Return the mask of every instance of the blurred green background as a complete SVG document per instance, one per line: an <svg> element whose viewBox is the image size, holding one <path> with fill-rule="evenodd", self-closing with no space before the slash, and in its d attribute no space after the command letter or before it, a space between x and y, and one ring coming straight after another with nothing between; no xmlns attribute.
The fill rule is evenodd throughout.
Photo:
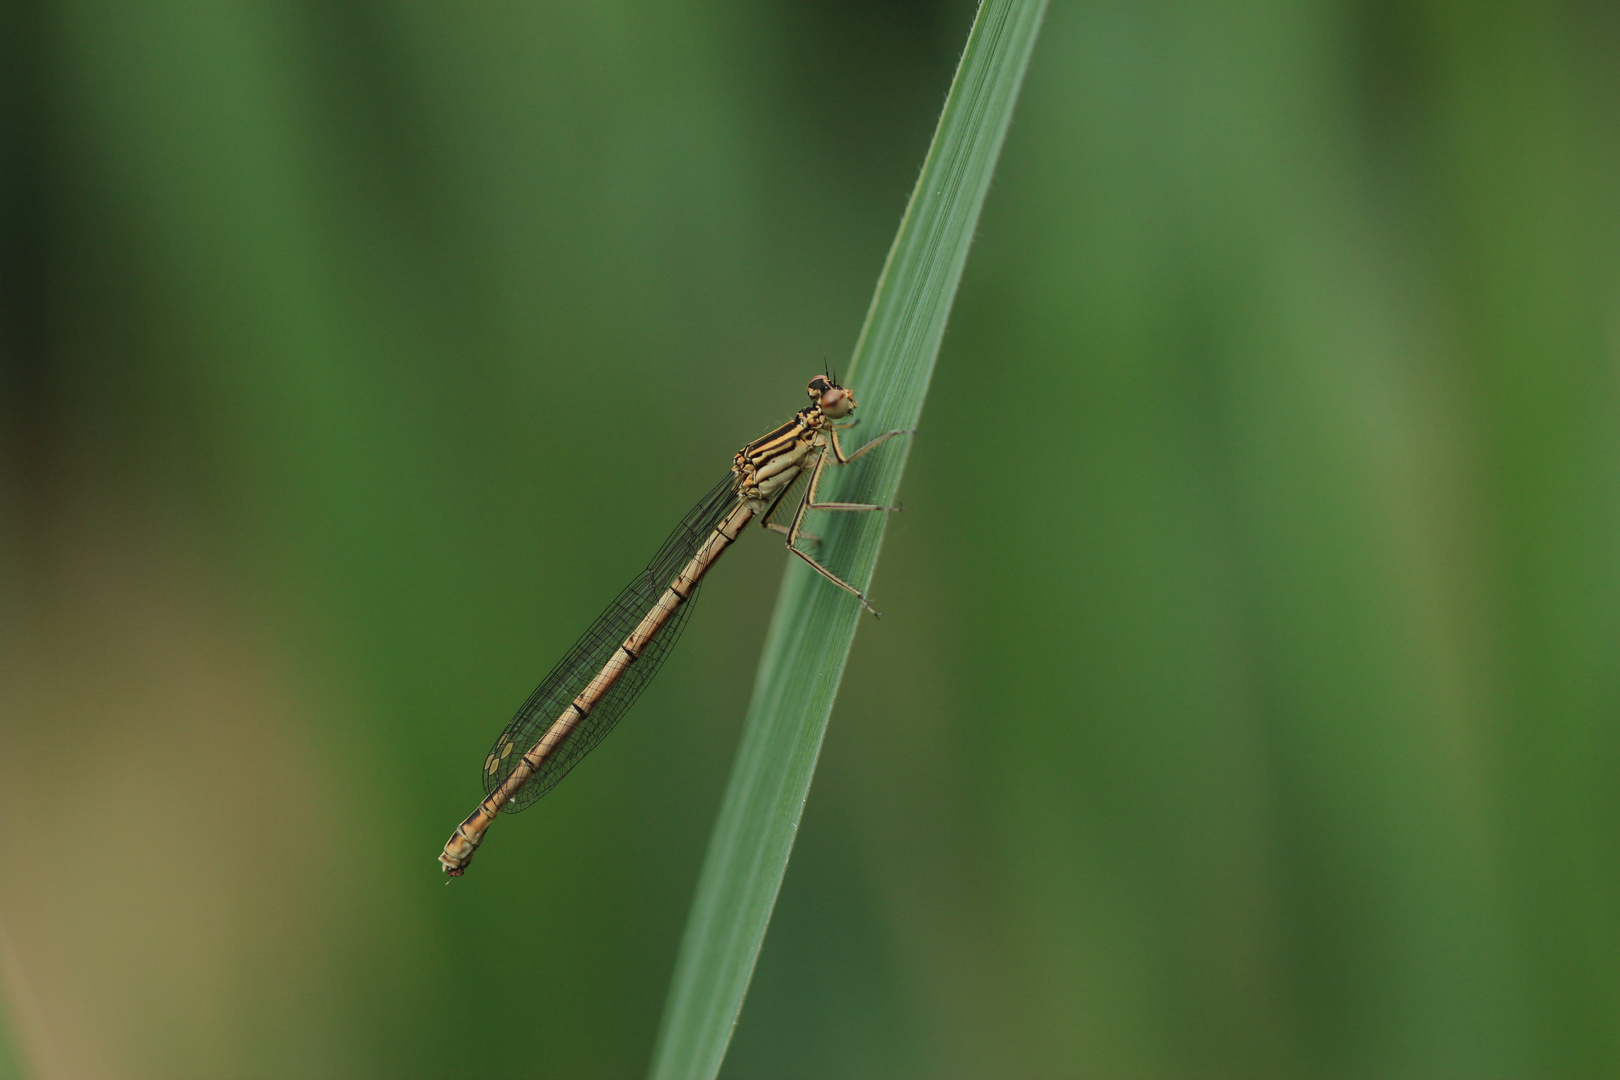
<svg viewBox="0 0 1620 1080"><path fill-rule="evenodd" d="M497 829L468 877L446 889L434 856L479 796L478 761L514 707L745 442L798 408L807 375L847 358L973 14L962 0L447 5L422 2L105 4L14 0L3 9L4 377L0 382L0 1077L641 1076L785 557L759 533L720 566L675 658L611 740L540 806ZM1620 198L1620 10L1610 3L1054 3L982 222L873 593L888 617L863 626L725 1077L1529 1077L1614 1075L1620 1067L1620 678Z"/></svg>

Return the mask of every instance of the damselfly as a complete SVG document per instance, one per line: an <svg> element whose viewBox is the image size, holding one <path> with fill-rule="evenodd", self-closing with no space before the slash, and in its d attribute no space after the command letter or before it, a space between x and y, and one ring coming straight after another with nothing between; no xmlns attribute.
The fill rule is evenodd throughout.
<svg viewBox="0 0 1620 1080"><path fill-rule="evenodd" d="M888 431L846 456L837 433L855 423L836 423L855 413L855 394L828 376L816 376L807 385L812 404L798 412L792 420L738 451L729 472L683 519L648 566L618 596L530 696L503 731L482 765L486 798L455 830L438 859L449 876L461 876L498 813L522 811L549 791L602 740L654 676L680 634L705 573L754 517L765 528L785 535L787 549L876 615L866 597L798 546L800 539L815 540L801 529L808 511L891 511L899 508L871 504L815 501L827 462L848 464L903 431ZM791 511L786 524L776 520L780 511Z"/></svg>

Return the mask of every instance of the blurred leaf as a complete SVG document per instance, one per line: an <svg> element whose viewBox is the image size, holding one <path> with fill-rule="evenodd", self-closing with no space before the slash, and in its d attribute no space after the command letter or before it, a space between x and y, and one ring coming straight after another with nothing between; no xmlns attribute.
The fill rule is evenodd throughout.
<svg viewBox="0 0 1620 1080"><path fill-rule="evenodd" d="M723 1060L783 878L830 712L861 613L857 603L791 559L767 640L739 752L710 845L678 960L651 1074L660 1078L715 1076ZM888 430L917 425L943 331L1045 7L1044 0L989 0L980 9L916 188L882 274L848 376L863 400L861 443ZM839 573L865 592L870 585L887 514L826 515L814 526ZM835 478L838 498L888 504L897 492L910 441L865 457Z"/></svg>
<svg viewBox="0 0 1620 1080"><path fill-rule="evenodd" d="M19 1080L24 1076L15 1034L14 1003L9 997L17 993L20 974L10 939L4 926L0 926L0 1080Z"/></svg>

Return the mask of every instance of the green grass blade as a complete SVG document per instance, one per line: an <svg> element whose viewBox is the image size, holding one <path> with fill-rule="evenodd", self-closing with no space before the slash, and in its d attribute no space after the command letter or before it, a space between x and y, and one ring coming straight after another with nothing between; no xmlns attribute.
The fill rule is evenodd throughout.
<svg viewBox="0 0 1620 1080"><path fill-rule="evenodd" d="M658 1080L714 1077L718 1072L746 992L786 867L829 715L861 613L856 600L817 577L799 560L790 560L766 643L736 763L711 841L677 962L650 1075ZM980 7L928 155L877 287L847 378L858 394L862 423L848 445L860 444L886 430L916 427L969 247L1045 7L1045 0L986 0ZM835 569L863 591L869 586L888 516L881 514L828 514L812 525ZM830 498L885 503L894 500L911 440L901 439L830 477Z"/></svg>

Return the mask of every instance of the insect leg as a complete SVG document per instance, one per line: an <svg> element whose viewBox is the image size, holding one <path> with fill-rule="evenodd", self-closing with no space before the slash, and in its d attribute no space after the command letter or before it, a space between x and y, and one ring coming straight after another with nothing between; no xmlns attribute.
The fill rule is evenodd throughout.
<svg viewBox="0 0 1620 1080"><path fill-rule="evenodd" d="M787 543L790 549L793 548L801 532L804 518L810 505L813 501L827 462L825 453L819 452L803 497L787 530Z"/></svg>
<svg viewBox="0 0 1620 1080"><path fill-rule="evenodd" d="M876 617L881 616L861 592L834 574L812 557L795 546L795 542L801 534L801 528L804 516L811 504L827 462L825 454L818 459L813 471L803 500L795 513L793 521L787 532L787 542L788 550L803 560L826 579L856 597L864 607Z"/></svg>
<svg viewBox="0 0 1620 1080"><path fill-rule="evenodd" d="M798 539L808 541L814 544L819 544L821 540L820 536L801 530L798 535ZM790 533L789 527L781 524L765 524L763 527L768 530L777 532L786 535Z"/></svg>
<svg viewBox="0 0 1620 1080"><path fill-rule="evenodd" d="M835 502L831 503L816 503L814 499L816 489L813 483L809 494L807 508L814 510L845 511L880 511L899 512L902 508L898 505L892 507L870 504ZM872 441L852 455L845 458L835 429L831 435L831 444L835 458L841 465L848 464L886 440L897 435L914 433L915 429L891 431ZM820 480L819 470L815 479Z"/></svg>
<svg viewBox="0 0 1620 1080"><path fill-rule="evenodd" d="M844 503L809 503L806 508L812 510L847 511L878 511L899 512L904 508L899 505L891 507L872 504Z"/></svg>
<svg viewBox="0 0 1620 1080"><path fill-rule="evenodd" d="M866 596L851 585L838 577L806 553L790 545L788 550L806 562L816 571L828 580L857 598L865 609L869 611L877 618L882 614L873 608Z"/></svg>
<svg viewBox="0 0 1620 1080"><path fill-rule="evenodd" d="M865 454L889 439L899 435L914 434L917 429L901 429L893 430L879 436L852 454L846 456L843 452L836 428L830 432L831 446L835 457L840 465L848 464Z"/></svg>

